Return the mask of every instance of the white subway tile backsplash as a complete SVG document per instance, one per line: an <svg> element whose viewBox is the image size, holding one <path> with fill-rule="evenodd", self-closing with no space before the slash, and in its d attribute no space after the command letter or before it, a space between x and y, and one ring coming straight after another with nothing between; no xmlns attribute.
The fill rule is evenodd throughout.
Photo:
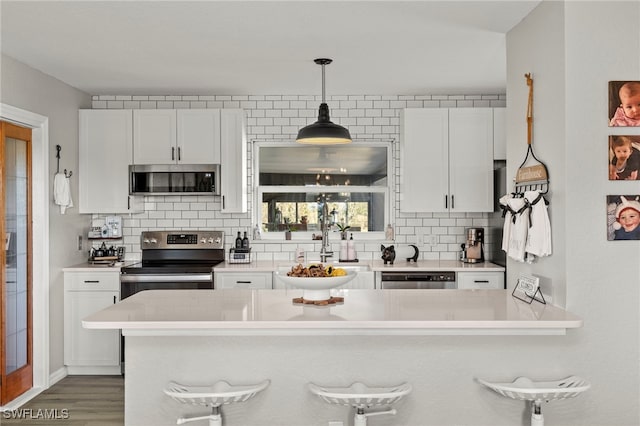
<svg viewBox="0 0 640 426"><path fill-rule="evenodd" d="M469 226L488 226L488 215L476 213L403 213L399 212L400 200L396 194L400 187L399 176L399 156L400 110L409 107L505 107L506 94L492 95L335 95L328 98L331 118L334 122L347 127L355 140L393 140L395 191L391 198L394 208L392 220L396 236L396 244L416 243L419 234L437 236L438 244L434 246L424 244L421 248L421 258L434 260L457 259L460 244L464 239L464 230ZM96 109L241 108L248 113L248 140L293 140L299 128L316 121L321 96L317 95L187 95L183 96L173 95L94 95L91 106ZM123 242L127 247L129 257L135 258L140 256L139 236L141 230L156 229L220 229L226 232L226 244L232 244L237 231L252 233L251 214L221 214L220 197L200 197L156 196L145 198L145 212L123 218ZM262 242L254 246L255 258L263 260L291 260L296 244L286 244ZM380 255L380 242L356 242L360 259L378 259ZM319 244L308 242L301 243L309 252L319 251ZM252 187L252 153L248 151L249 188ZM338 250L337 244L332 244L334 250ZM250 189L249 200L252 205Z"/></svg>

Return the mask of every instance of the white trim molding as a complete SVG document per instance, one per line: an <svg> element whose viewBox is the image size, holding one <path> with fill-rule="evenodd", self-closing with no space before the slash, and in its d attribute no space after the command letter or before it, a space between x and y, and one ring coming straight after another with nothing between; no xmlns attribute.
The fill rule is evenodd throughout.
<svg viewBox="0 0 640 426"><path fill-rule="evenodd" d="M0 102L0 119L26 127L32 128L32 213L33 241L49 242L49 185L47 177L49 173L49 118L44 116L14 107ZM23 397L32 398L50 386L49 359L49 243L43 244L33 244L33 298L32 302L33 322L33 389L9 404L26 402Z"/></svg>

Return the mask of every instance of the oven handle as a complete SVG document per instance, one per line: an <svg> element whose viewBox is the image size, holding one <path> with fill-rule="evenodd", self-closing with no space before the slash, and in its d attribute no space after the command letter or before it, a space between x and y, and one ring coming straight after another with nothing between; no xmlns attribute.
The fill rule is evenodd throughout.
<svg viewBox="0 0 640 426"><path fill-rule="evenodd" d="M125 283L152 282L213 282L213 276L211 272L206 274L161 274L157 275L145 274L121 274L120 278L120 282Z"/></svg>

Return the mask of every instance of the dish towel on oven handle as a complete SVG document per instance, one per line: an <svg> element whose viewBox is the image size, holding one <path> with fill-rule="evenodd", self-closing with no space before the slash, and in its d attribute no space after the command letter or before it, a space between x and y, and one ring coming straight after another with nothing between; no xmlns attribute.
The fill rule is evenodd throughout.
<svg viewBox="0 0 640 426"><path fill-rule="evenodd" d="M71 197L70 182L69 178L63 173L56 173L54 177L54 200L55 204L59 206L61 214L65 214L67 208L73 207L73 203Z"/></svg>

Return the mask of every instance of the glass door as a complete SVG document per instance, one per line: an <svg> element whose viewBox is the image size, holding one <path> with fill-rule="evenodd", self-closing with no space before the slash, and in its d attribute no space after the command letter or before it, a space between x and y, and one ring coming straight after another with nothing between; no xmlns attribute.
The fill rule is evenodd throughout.
<svg viewBox="0 0 640 426"><path fill-rule="evenodd" d="M32 276L31 223L31 129L21 127L5 122L0 122L0 176L2 183L0 190L0 241L2 245L0 252L0 264L2 271L0 278L0 298L1 316L0 327L2 342L0 346L0 405L4 405L31 388L33 381L32 356Z"/></svg>

